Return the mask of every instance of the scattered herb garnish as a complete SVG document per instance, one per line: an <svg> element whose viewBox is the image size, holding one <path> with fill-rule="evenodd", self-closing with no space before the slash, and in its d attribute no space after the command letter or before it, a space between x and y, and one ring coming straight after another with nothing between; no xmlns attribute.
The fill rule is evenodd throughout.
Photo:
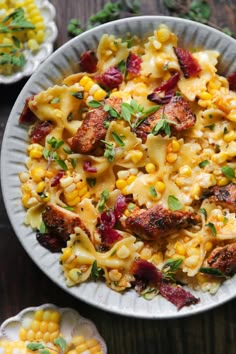
<svg viewBox="0 0 236 354"><path fill-rule="evenodd" d="M94 187L96 184L96 178L86 178L86 181L90 187Z"/></svg>
<svg viewBox="0 0 236 354"><path fill-rule="evenodd" d="M105 104L103 108L104 110L104 111L108 112L111 117L115 118L119 118L120 116L120 115L115 108L114 108L108 104Z"/></svg>
<svg viewBox="0 0 236 354"><path fill-rule="evenodd" d="M122 139L116 132L113 132L111 133L115 141L119 146L124 147L125 145L124 141Z"/></svg>
<svg viewBox="0 0 236 354"><path fill-rule="evenodd" d="M208 160L204 160L200 162L198 166L201 168L203 168L207 166L210 162Z"/></svg>
<svg viewBox="0 0 236 354"><path fill-rule="evenodd" d="M182 205L180 201L173 195L169 195L168 198L168 204L169 208L173 211L176 211L182 209Z"/></svg>
<svg viewBox="0 0 236 354"><path fill-rule="evenodd" d="M213 124L211 124L204 126L204 127L209 129L213 131L215 127L215 126L214 122Z"/></svg>
<svg viewBox="0 0 236 354"><path fill-rule="evenodd" d="M141 297L142 297L146 300L151 300L157 295L158 291L158 289L154 287L148 287L145 289L140 293Z"/></svg>
<svg viewBox="0 0 236 354"><path fill-rule="evenodd" d="M64 338L60 336L59 338L54 339L54 343L58 348L58 350L51 348L40 342L33 342L27 343L26 348L32 351L39 351L40 354L50 354L51 351L53 351L58 354L62 354L65 352L67 345L67 344Z"/></svg>
<svg viewBox="0 0 236 354"><path fill-rule="evenodd" d="M48 160L48 162L47 169L48 169L52 161L56 161L64 171L65 170L69 169L65 162L61 159L59 157L56 151L58 149L64 144L64 141L62 140L58 140L54 137L51 137L51 138L47 140L47 143L52 146L52 150L49 150L45 148L43 150L43 155L46 160Z"/></svg>
<svg viewBox="0 0 236 354"><path fill-rule="evenodd" d="M228 27L224 27L222 28L215 24L210 21L211 14L211 10L210 6L208 2L203 0L195 0L190 2L190 0L187 5L185 0L164 0L165 5L173 15L182 17L205 24L222 31L227 34L233 37L235 37L235 33L232 32Z"/></svg>
<svg viewBox="0 0 236 354"><path fill-rule="evenodd" d="M92 108L98 108L102 106L102 103L96 100L92 100L88 102L88 106Z"/></svg>
<svg viewBox="0 0 236 354"><path fill-rule="evenodd" d="M42 221L40 224L39 231L41 234L46 234L48 231L46 224Z"/></svg>
<svg viewBox="0 0 236 354"><path fill-rule="evenodd" d="M106 188L101 194L100 202L98 204L98 210L100 213L104 210L106 201L109 199L109 192Z"/></svg>
<svg viewBox="0 0 236 354"><path fill-rule="evenodd" d="M175 282L175 274L180 267L181 263L182 265L183 260L182 258L174 260L175 259L169 259L167 260L162 268L162 272L165 278L174 282Z"/></svg>
<svg viewBox="0 0 236 354"><path fill-rule="evenodd" d="M97 281L99 277L103 272L102 268L98 267L97 262L97 260L95 260L92 265L91 274L92 279L96 282Z"/></svg>
<svg viewBox="0 0 236 354"><path fill-rule="evenodd" d="M223 174L228 178L233 179L231 178L235 178L235 170L229 166L223 166L221 169Z"/></svg>
<svg viewBox="0 0 236 354"><path fill-rule="evenodd" d="M161 118L153 128L151 132L153 135L157 135L159 132L163 132L168 136L172 135L171 134L170 124L168 123L172 123L165 119Z"/></svg>
<svg viewBox="0 0 236 354"><path fill-rule="evenodd" d="M205 219L207 219L207 212L205 208L200 208L199 211L203 216L204 214Z"/></svg>
<svg viewBox="0 0 236 354"><path fill-rule="evenodd" d="M200 273L204 273L204 274L216 276L223 277L225 276L221 271L215 268L205 267L201 267L199 270Z"/></svg>
<svg viewBox="0 0 236 354"><path fill-rule="evenodd" d="M70 94L74 97L78 99L83 99L84 97L84 91L79 91L75 92L71 92Z"/></svg>
<svg viewBox="0 0 236 354"><path fill-rule="evenodd" d="M207 226L210 230L211 232L214 237L217 235L217 232L214 224L210 222L204 226Z"/></svg>
<svg viewBox="0 0 236 354"><path fill-rule="evenodd" d="M156 198L157 197L157 193L155 187L154 186L150 186L149 190L152 197Z"/></svg>
<svg viewBox="0 0 236 354"><path fill-rule="evenodd" d="M34 25L26 19L24 9L22 8L17 8L17 9L4 18L0 22L0 33L6 33L11 36L13 41L13 45L1 45L1 48L9 48L8 52L0 52L0 65L11 65L20 68L25 65L26 61L24 54L22 53L23 47L18 39L14 36L14 32L20 33L22 31L35 29Z"/></svg>
<svg viewBox="0 0 236 354"><path fill-rule="evenodd" d="M74 207L68 206L64 206L63 208L70 211L74 211L76 209Z"/></svg>
<svg viewBox="0 0 236 354"><path fill-rule="evenodd" d="M107 158L109 162L113 162L115 157L115 149L113 144L111 143L109 143L103 140L100 141L103 142L106 146L104 153L104 157L106 157Z"/></svg>
<svg viewBox="0 0 236 354"><path fill-rule="evenodd" d="M60 102L60 98L58 97L53 98L50 102L50 104L55 104Z"/></svg>

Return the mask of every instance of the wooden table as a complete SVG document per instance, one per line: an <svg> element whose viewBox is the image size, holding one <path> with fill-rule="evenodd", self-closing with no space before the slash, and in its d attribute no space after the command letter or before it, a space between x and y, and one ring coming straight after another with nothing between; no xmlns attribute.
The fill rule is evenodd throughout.
<svg viewBox="0 0 236 354"><path fill-rule="evenodd" d="M62 307L68 306L78 310L83 315L94 321L108 345L108 352L112 354L152 354L156 353L197 354L230 354L236 353L236 308L236 299L206 313L187 318L172 320L145 320L122 317L105 312L81 302L64 292L47 278L36 266L24 250L16 237L10 224L1 198L0 219L0 324L7 318L16 314L25 307L39 305L45 303L53 303ZM69 39L66 29L68 20L73 17L79 17L84 24L88 17L100 9L108 1L102 0L51 0L57 9L57 23L59 30L59 34L56 44L56 48ZM212 21L221 26L228 26L236 33L236 0L209 0L212 10ZM1 142L8 115L19 93L26 81L26 79L16 84L5 86L0 86L0 140ZM142 13L148 15L169 14L161 0L141 0L142 6Z"/></svg>

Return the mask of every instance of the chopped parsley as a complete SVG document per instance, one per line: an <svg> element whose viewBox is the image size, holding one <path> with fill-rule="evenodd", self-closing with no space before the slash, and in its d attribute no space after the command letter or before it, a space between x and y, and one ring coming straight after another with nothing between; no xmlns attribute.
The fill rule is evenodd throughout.
<svg viewBox="0 0 236 354"><path fill-rule="evenodd" d="M168 198L168 204L169 208L173 211L176 211L182 209L182 205L180 201L173 195L169 195Z"/></svg>

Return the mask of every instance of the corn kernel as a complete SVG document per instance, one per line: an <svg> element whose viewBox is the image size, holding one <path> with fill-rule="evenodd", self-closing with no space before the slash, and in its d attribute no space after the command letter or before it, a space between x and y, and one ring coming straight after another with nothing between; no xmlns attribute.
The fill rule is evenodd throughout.
<svg viewBox="0 0 236 354"><path fill-rule="evenodd" d="M89 81L92 81L89 77L85 75L86 76L84 76L80 79L79 84L84 87Z"/></svg>
<svg viewBox="0 0 236 354"><path fill-rule="evenodd" d="M49 202L51 198L50 192L49 194L48 192L46 193L45 194L42 198L42 201L45 203Z"/></svg>
<svg viewBox="0 0 236 354"><path fill-rule="evenodd" d="M143 248L140 254L140 257L143 259L147 260L151 258L152 254L152 252L150 248L146 247L144 248Z"/></svg>
<svg viewBox="0 0 236 354"><path fill-rule="evenodd" d="M175 245L175 249L178 254L185 256L186 252L186 247L182 244L179 242L178 241Z"/></svg>
<svg viewBox="0 0 236 354"><path fill-rule="evenodd" d="M64 189L64 193L69 194L75 191L76 187L76 185L77 184L73 183L71 184Z"/></svg>
<svg viewBox="0 0 236 354"><path fill-rule="evenodd" d="M32 341L34 340L35 336L34 331L30 329L27 333L27 340Z"/></svg>
<svg viewBox="0 0 236 354"><path fill-rule="evenodd" d="M68 177L62 178L60 180L60 184L62 188L66 188L67 187L71 184L73 183L73 178L69 176Z"/></svg>
<svg viewBox="0 0 236 354"><path fill-rule="evenodd" d="M147 173L151 173L150 174L155 172L156 170L156 166L152 163L148 163L145 167Z"/></svg>
<svg viewBox="0 0 236 354"><path fill-rule="evenodd" d="M234 110L230 111L231 112L227 115L227 119L229 119L231 121L236 122L236 110Z"/></svg>
<svg viewBox="0 0 236 354"><path fill-rule="evenodd" d="M184 262L186 266L190 268L194 268L197 264L199 261L199 256L197 255L193 255L191 256L187 258L186 258Z"/></svg>
<svg viewBox="0 0 236 354"><path fill-rule="evenodd" d="M186 177L190 177L192 174L192 169L189 167L191 166L185 165L181 167L180 166L179 173L180 175Z"/></svg>
<svg viewBox="0 0 236 354"><path fill-rule="evenodd" d="M97 354L101 353L101 348L99 344L98 343L95 347L91 348L90 349L90 354Z"/></svg>
<svg viewBox="0 0 236 354"><path fill-rule="evenodd" d="M52 178L54 175L52 171L47 171L49 170L45 171L45 177L50 178Z"/></svg>
<svg viewBox="0 0 236 354"><path fill-rule="evenodd" d="M71 341L71 343L77 346L78 345L82 344L84 341L84 337L82 336L75 336L77 337L73 337Z"/></svg>
<svg viewBox="0 0 236 354"><path fill-rule="evenodd" d="M56 311L52 311L54 312L51 312L51 316L50 320L54 322L59 322L60 318L60 313Z"/></svg>
<svg viewBox="0 0 236 354"><path fill-rule="evenodd" d="M54 342L55 339L58 338L60 333L58 329L57 331L55 331L51 333L50 334L50 342Z"/></svg>
<svg viewBox="0 0 236 354"><path fill-rule="evenodd" d="M31 196L31 194L29 193L24 193L21 200L24 207L28 207L28 202Z"/></svg>
<svg viewBox="0 0 236 354"><path fill-rule="evenodd" d="M35 312L34 319L40 321L42 320L43 316L43 310L39 310Z"/></svg>
<svg viewBox="0 0 236 354"><path fill-rule="evenodd" d="M35 340L42 340L43 337L43 333L41 331L37 331L35 335Z"/></svg>
<svg viewBox="0 0 236 354"><path fill-rule="evenodd" d="M44 40L45 35L43 30L38 30L36 36L37 42L41 44Z"/></svg>
<svg viewBox="0 0 236 354"><path fill-rule="evenodd" d="M116 187L121 190L122 189L126 187L127 183L124 179L118 179L116 182Z"/></svg>
<svg viewBox="0 0 236 354"><path fill-rule="evenodd" d="M65 249L64 247L63 252L60 258L61 261L64 262L69 259L69 258L72 254L72 249L69 247L66 248Z"/></svg>
<svg viewBox="0 0 236 354"><path fill-rule="evenodd" d="M173 163L177 160L177 156L178 157L176 153L168 153L166 156L166 158L167 162L172 163Z"/></svg>
<svg viewBox="0 0 236 354"><path fill-rule="evenodd" d="M80 345L76 347L76 350L77 354L80 354L86 351L88 348L86 343L84 343L80 344Z"/></svg>
<svg viewBox="0 0 236 354"><path fill-rule="evenodd" d="M43 30L45 30L45 23L44 25L43 21L39 21L41 22L35 23L35 25L36 31Z"/></svg>
<svg viewBox="0 0 236 354"><path fill-rule="evenodd" d="M217 185L220 186L224 186L228 184L229 183L229 179L226 177L222 177L217 181Z"/></svg>
<svg viewBox="0 0 236 354"><path fill-rule="evenodd" d="M32 51L33 51L33 52L38 50L39 49L39 45L35 39L29 39L27 43L28 44L28 48Z"/></svg>
<svg viewBox="0 0 236 354"><path fill-rule="evenodd" d="M193 199L199 200L199 196L200 196L201 189L199 185L194 185L191 191L191 195L195 198Z"/></svg>
<svg viewBox="0 0 236 354"><path fill-rule="evenodd" d="M121 279L122 275L117 269L111 269L113 270L109 271L109 277L111 281L119 281Z"/></svg>
<svg viewBox="0 0 236 354"><path fill-rule="evenodd" d="M130 175L127 180L128 181L126 181L129 186L131 184L136 180L136 176L134 175Z"/></svg>
<svg viewBox="0 0 236 354"><path fill-rule="evenodd" d="M29 153L30 158L40 159L42 156L42 151L41 151L37 149L32 149Z"/></svg>
<svg viewBox="0 0 236 354"><path fill-rule="evenodd" d="M40 181L36 188L36 192L39 193L43 192L43 191L45 187L45 183L43 180L41 183Z"/></svg>
<svg viewBox="0 0 236 354"><path fill-rule="evenodd" d="M47 322L50 321L51 313L50 311L46 310L45 312L44 310L43 319L43 320Z"/></svg>
<svg viewBox="0 0 236 354"><path fill-rule="evenodd" d="M170 32L168 28L164 26L160 28L159 28L156 33L157 39L162 43L167 42L170 37Z"/></svg>
<svg viewBox="0 0 236 354"><path fill-rule="evenodd" d="M212 161L219 164L225 162L228 158L227 154L224 152L219 152L221 153L214 154L212 157Z"/></svg>
<svg viewBox="0 0 236 354"><path fill-rule="evenodd" d="M39 330L40 326L40 322L36 320L33 320L32 324L31 325L32 330L35 332L37 332Z"/></svg>
<svg viewBox="0 0 236 354"><path fill-rule="evenodd" d="M200 99L198 101L199 106L204 107L202 108L207 108L211 103L211 101Z"/></svg>
<svg viewBox="0 0 236 354"><path fill-rule="evenodd" d="M124 259L128 257L129 257L130 253L129 249L126 247L128 246L122 245L117 251L116 253L119 258Z"/></svg>
<svg viewBox="0 0 236 354"><path fill-rule="evenodd" d="M87 186L84 186L84 187L80 189L78 194L80 198L81 197L84 196L87 192Z"/></svg>
<svg viewBox="0 0 236 354"><path fill-rule="evenodd" d="M208 100L212 99L212 95L210 93L206 92L201 92L199 95L200 98L204 100Z"/></svg>
<svg viewBox="0 0 236 354"><path fill-rule="evenodd" d="M25 341L27 338L27 331L23 328L21 326L19 333L19 338L23 341Z"/></svg>
<svg viewBox="0 0 236 354"><path fill-rule="evenodd" d="M212 242L208 241L204 244L204 247L206 251L210 251L213 247L213 246Z"/></svg>
<svg viewBox="0 0 236 354"><path fill-rule="evenodd" d="M131 155L131 159L134 164L137 164L143 157L143 152L137 150L133 150L135 151L132 151Z"/></svg>
<svg viewBox="0 0 236 354"><path fill-rule="evenodd" d="M235 140L236 138L236 133L234 131L230 131L230 132L224 135L223 138L226 143L228 143Z"/></svg>
<svg viewBox="0 0 236 354"><path fill-rule="evenodd" d="M102 100L106 97L107 93L106 91L100 88L94 93L94 94L93 96L95 100L101 101Z"/></svg>
<svg viewBox="0 0 236 354"><path fill-rule="evenodd" d="M161 181L157 181L155 184L155 188L157 192L162 193L165 189L165 183Z"/></svg>
<svg viewBox="0 0 236 354"><path fill-rule="evenodd" d="M70 201L67 201L67 204L72 207L77 205L81 200L81 199L79 196L74 199Z"/></svg>
<svg viewBox="0 0 236 354"><path fill-rule="evenodd" d="M88 80L84 87L84 90L88 92L92 87L94 84L94 83L91 79L89 80Z"/></svg>
<svg viewBox="0 0 236 354"><path fill-rule="evenodd" d="M44 333L46 332L48 327L48 323L45 321L41 321L40 326L40 331Z"/></svg>
<svg viewBox="0 0 236 354"><path fill-rule="evenodd" d="M50 334L47 330L43 335L43 340L46 342L44 343L48 343L50 340Z"/></svg>
<svg viewBox="0 0 236 354"><path fill-rule="evenodd" d="M174 152L178 152L180 149L180 143L176 140L172 140L171 145L173 153Z"/></svg>

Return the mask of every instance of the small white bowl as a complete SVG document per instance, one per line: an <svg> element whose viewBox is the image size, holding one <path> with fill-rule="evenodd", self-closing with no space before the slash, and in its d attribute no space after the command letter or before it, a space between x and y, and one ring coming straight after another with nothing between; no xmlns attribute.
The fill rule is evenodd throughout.
<svg viewBox="0 0 236 354"><path fill-rule="evenodd" d="M26 58L26 63L22 69L10 75L4 75L0 74L0 84L11 84L16 82L20 80L24 77L30 76L38 67L53 51L53 44L57 37L58 31L54 20L56 13L55 7L47 0L36 0L37 6L45 22L45 31L46 33L44 42L40 46L38 51L34 55L28 48L24 49L24 53Z"/></svg>
<svg viewBox="0 0 236 354"><path fill-rule="evenodd" d="M83 336L87 340L92 339L96 339L100 344L102 349L102 353L105 354L107 353L107 348L104 339L100 335L96 327L93 322L81 316L78 312L73 309L69 308L60 308L52 304L46 304L36 307L30 307L23 310L19 314L4 321L0 327L0 340L15 341L20 340L19 335L19 331L23 321L27 318L32 319L36 311L41 310L50 310L57 311L61 314L60 327L60 331L67 343L75 336ZM1 346L0 348L0 354L1 352Z"/></svg>

